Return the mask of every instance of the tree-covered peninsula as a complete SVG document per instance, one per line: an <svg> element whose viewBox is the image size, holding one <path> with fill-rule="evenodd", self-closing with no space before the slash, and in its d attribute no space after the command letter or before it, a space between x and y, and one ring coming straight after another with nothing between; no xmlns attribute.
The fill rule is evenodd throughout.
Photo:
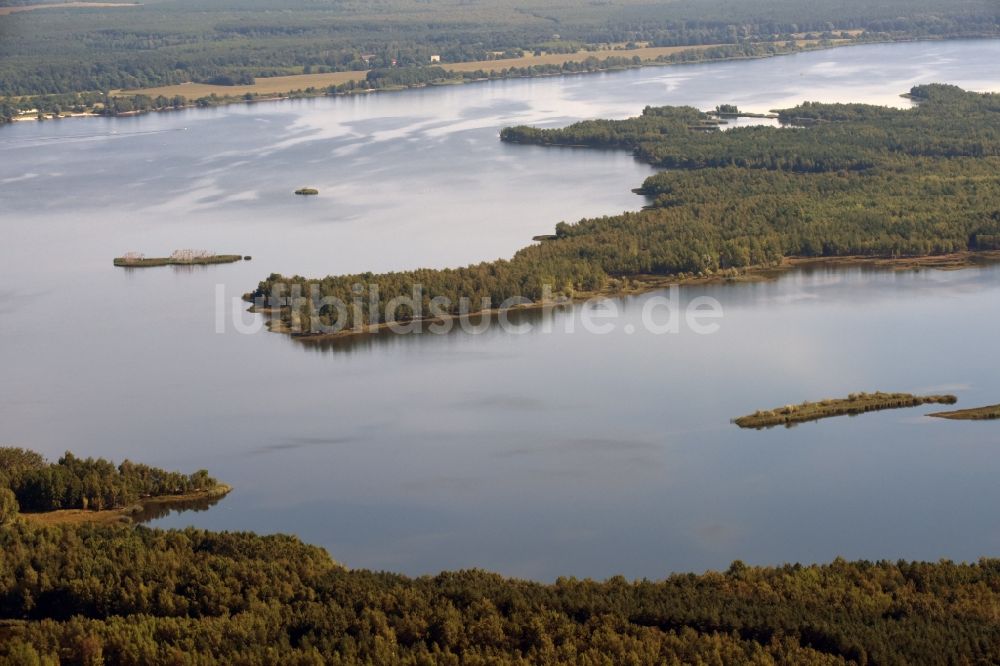
<svg viewBox="0 0 1000 666"><path fill-rule="evenodd" d="M413 286L420 283L425 313L433 297L447 299L435 312L458 315L463 307L489 310L515 297L537 302L551 284L553 297L620 291L624 285L655 277L681 280L695 276L732 276L754 269L776 266L793 257L816 259L853 256L871 259L895 259L1000 250L1000 95L968 92L949 85L925 85L909 91L918 104L906 110L864 105L806 103L779 113L786 127L742 127L720 132L712 116L690 107L647 108L639 117L621 121L595 120L549 130L521 127L503 129L501 139L508 142L624 149L666 170L647 179L641 189L654 203L641 211L557 225L554 238L523 248L513 258L453 269L334 276L318 279L273 274L246 297L276 316L286 329L308 332L323 326L356 329L385 319L366 299L356 299L357 285L376 286L383 301L413 294ZM402 307L390 316L402 321L413 314ZM323 304L333 301L357 305L344 309Z"/></svg>
<svg viewBox="0 0 1000 666"><path fill-rule="evenodd" d="M2 447L0 452L0 504L9 510L34 513L57 512L65 510L85 510L96 512L120 510L146 501L172 497L185 499L210 493L223 493L229 490L202 470L189 474L173 472L126 460L118 465L101 458L79 458L68 451L54 464L35 452L15 447Z"/></svg>

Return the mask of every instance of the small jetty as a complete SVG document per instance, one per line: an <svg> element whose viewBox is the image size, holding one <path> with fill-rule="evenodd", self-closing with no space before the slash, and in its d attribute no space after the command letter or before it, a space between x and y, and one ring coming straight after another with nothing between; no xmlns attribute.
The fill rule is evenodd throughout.
<svg viewBox="0 0 1000 666"><path fill-rule="evenodd" d="M177 250L168 257L147 257L143 254L138 252L129 252L124 255L113 260L114 265L118 267L137 268L143 267L200 265L232 263L244 260L244 256L240 254L222 254L201 250Z"/></svg>
<svg viewBox="0 0 1000 666"><path fill-rule="evenodd" d="M950 395L917 396L912 394L875 392L851 394L847 399L829 399L816 402L804 402L799 405L790 405L770 410L758 411L753 414L734 419L733 423L742 428L764 429L783 425L789 427L801 423L839 416L856 415L876 411L915 407L926 404L956 404L957 397Z"/></svg>
<svg viewBox="0 0 1000 666"><path fill-rule="evenodd" d="M318 189L312 188L301 188L296 190L295 190L294 194L298 195L309 196L318 195L319 193Z"/></svg>
<svg viewBox="0 0 1000 666"><path fill-rule="evenodd" d="M992 405L983 407L961 410L945 412L932 413L927 416L953 420L996 420L1000 419L1000 405Z"/></svg>

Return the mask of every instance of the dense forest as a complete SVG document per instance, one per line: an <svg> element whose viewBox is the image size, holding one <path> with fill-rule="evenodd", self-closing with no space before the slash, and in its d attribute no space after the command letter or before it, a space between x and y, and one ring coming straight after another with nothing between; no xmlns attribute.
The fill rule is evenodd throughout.
<svg viewBox="0 0 1000 666"><path fill-rule="evenodd" d="M501 133L504 141L562 145L583 145L626 149L667 170L648 178L641 190L654 200L648 210L557 225L555 238L522 249L512 258L455 269L333 276L317 280L273 274L246 297L261 308L270 307L293 332L325 332L385 321L387 315L373 310L367 299L344 309L336 303L355 304L355 285L377 286L383 303L397 296L411 296L415 284L422 285L421 314L458 313L497 307L514 296L537 301L551 284L553 297L620 289L625 282L652 275L676 277L734 275L749 268L777 265L787 257L831 257L853 255L888 258L1000 249L1000 95L969 93L952 86L930 85L913 88L910 95L921 103L907 110L871 106L809 103L781 112L782 119L809 124L804 127L742 127L720 132L712 117L693 108L647 108L640 117L621 121L587 121L562 129L507 128ZM401 322L418 314L405 305L387 316ZM431 298L445 299L432 308Z"/></svg>
<svg viewBox="0 0 1000 666"><path fill-rule="evenodd" d="M0 14L0 97L131 89L192 81L222 84L251 82L257 77L426 65L437 55L443 63L510 57L526 52L566 52L600 44L671 46L714 44L739 45L755 42L785 42L796 37L828 38L850 30L862 40L1000 35L1000 8L991 0L887 0L878 4L856 0L766 0L732 3L721 0L687 0L665 3L654 0L610 0L606 2L529 0L391 0L374 4L357 0L283 0L279 3L256 0L224 0L208 4L186 0L160 0L105 8L54 8Z"/></svg>
<svg viewBox="0 0 1000 666"><path fill-rule="evenodd" d="M37 526L16 520L0 527L0 660L21 666L42 663L151 665L162 664L720 664L845 664L996 663L1000 658L1000 628L994 611L1000 602L1000 560L983 560L975 564L837 561L825 566L748 567L737 561L725 572L675 575L658 582L613 578L604 582L566 578L544 585L473 570L416 578L340 567L322 550L291 537L118 526Z"/></svg>
<svg viewBox="0 0 1000 666"><path fill-rule="evenodd" d="M0 504L7 507L8 516L11 509L35 512L69 509L105 510L126 507L146 498L185 494L214 488L218 482L203 469L190 475L167 471L126 460L117 466L105 459L79 458L67 451L56 463L51 463L35 452L8 447L0 449Z"/></svg>
<svg viewBox="0 0 1000 666"><path fill-rule="evenodd" d="M774 170L789 173L827 173L868 171L879 165L899 172L918 158L979 158L1000 156L1000 127L995 116L1000 107L1000 95L965 94L959 88L938 85L914 87L909 96L923 102L913 111L858 104L826 104L808 103L778 113L783 123L809 126L779 129L763 126L737 128L726 133L690 130L713 129L706 114L689 107L646 108L639 117L621 121L598 120L581 122L562 129L547 130L528 127L505 128L500 136L504 141L550 145L576 145L633 150L639 158L663 169L697 169L730 167Z"/></svg>

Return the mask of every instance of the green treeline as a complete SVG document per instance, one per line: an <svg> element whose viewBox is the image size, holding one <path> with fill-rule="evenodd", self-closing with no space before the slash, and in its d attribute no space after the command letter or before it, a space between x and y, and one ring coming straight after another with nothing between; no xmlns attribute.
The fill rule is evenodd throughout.
<svg viewBox="0 0 1000 666"><path fill-rule="evenodd" d="M674 575L660 582L631 582L619 577L602 582L562 578L551 584L530 583L476 570L418 578L342 568L323 551L290 537L117 526L35 526L19 521L0 528L0 659L17 664L59 663L143 665L170 664L715 664L832 664L993 663L1000 659L1000 629L993 611L1000 602L1000 560L982 560L976 564L836 561L826 566L748 567L736 561L726 572Z"/></svg>
<svg viewBox="0 0 1000 666"><path fill-rule="evenodd" d="M92 113L109 116L114 116L131 113L161 110L175 110L188 106L188 101L184 96L176 95L169 97L159 95L155 97L141 94L112 96L101 93L66 93L25 97L15 101L0 101L0 123L9 122L18 115L30 112L41 118L72 113ZM197 101L199 106L209 106L213 100Z"/></svg>
<svg viewBox="0 0 1000 666"><path fill-rule="evenodd" d="M641 57L624 55L601 58L590 56L577 61L555 64L545 64L520 67L498 67L494 69L457 72L438 67L410 67L374 69L368 72L365 79L331 86L322 90L310 89L299 92L312 93L340 94L388 88L418 86L431 83L452 82L463 82L515 78L526 78L551 75L584 73L617 70L642 66L644 62ZM682 62L679 60L657 59L661 62Z"/></svg>
<svg viewBox="0 0 1000 666"><path fill-rule="evenodd" d="M648 210L557 225L555 239L521 249L513 258L454 269L332 276L319 280L273 274L246 297L262 307L271 307L294 331L309 332L325 327L353 328L386 319L356 292L376 286L383 303L397 296L413 296L413 285L422 285L420 314L461 313L496 307L515 296L537 302L548 284L554 297L621 288L625 282L645 276L729 275L748 268L776 265L788 257L831 257L842 256L901 257L996 249L1000 235L1000 95L969 93L949 85L915 87L911 94L923 100L915 109L902 110L868 106L807 104L782 113L786 117L811 117L810 127L743 127L721 132L704 113L689 107L647 108L640 117L622 121L587 121L557 131L521 127L502 130L502 140L557 145L583 145L629 149L657 165L675 167L648 178L641 189L655 201ZM401 322L417 314L404 305L389 316ZM447 301L432 312L430 299L437 297Z"/></svg>
<svg viewBox="0 0 1000 666"><path fill-rule="evenodd" d="M368 71L366 78L367 82L382 86L413 86L455 77L441 67L396 67L392 68L375 69Z"/></svg>
<svg viewBox="0 0 1000 666"><path fill-rule="evenodd" d="M640 67L648 62L637 56L627 56L627 49L622 56L585 57L580 60L557 64L544 64L521 67L499 67L495 69L455 72L439 67L420 67L412 66L369 69L364 78L322 88L311 87L289 92L292 97L345 94L390 88L412 87L435 83L480 81L490 79L525 78L552 75L610 71ZM90 113L108 116L185 108L190 105L208 107L239 100L252 101L261 98L257 93L223 96L213 94L190 100L181 95L166 96L162 95L152 96L142 94L112 95L96 92L81 92L38 95L0 101L0 123L9 122L19 114L30 112L44 118L69 113ZM666 64L684 64L736 58L752 58L786 54L804 50L794 42L726 45L705 49L690 49L658 57L654 62Z"/></svg>
<svg viewBox="0 0 1000 666"><path fill-rule="evenodd" d="M840 38L842 30L864 30L863 40L1000 35L1000 11L992 0L885 0L879 3L845 0L834 5L820 0L758 0L734 5L723 0L694 0L666 4L652 0L566 0L554 5L546 0L502 0L485 4L456 0L388 0L379 4L352 0L322 4L297 0L264 3L259 0L225 0L207 6L193 0L165 0L118 8L57 8L0 15L0 97L139 88L195 81L227 84L284 74L356 70L427 65L435 54L444 63L483 60L529 51L566 52L584 45L645 43L656 45L740 44L763 41L785 42L798 36L820 39Z"/></svg>
<svg viewBox="0 0 1000 666"><path fill-rule="evenodd" d="M8 101L0 101L0 124L9 123L13 121L14 117L18 115L20 111L15 104Z"/></svg>
<svg viewBox="0 0 1000 666"><path fill-rule="evenodd" d="M390 88L413 87L436 83L462 82L610 71L639 67L649 63L638 56L628 56L625 49L622 56L585 57L580 60L557 64L545 64L517 67L499 67L495 69L455 72L439 67L422 67L410 66L369 69L364 78L322 88L311 87L287 92L292 97L345 94ZM88 113L108 116L178 109L193 105L201 108L214 106L239 100L252 101L262 98L256 93L221 96L214 93L190 101L182 95L164 96L151 96L143 94L113 95L97 92L81 92L26 96L16 99L0 100L0 124L10 121L20 114L31 113L40 118L53 117L68 113ZM808 49L792 41L785 43L748 43L686 50L660 56L651 62L666 64L686 64L738 58L755 58L787 54Z"/></svg>
<svg viewBox="0 0 1000 666"><path fill-rule="evenodd" d="M50 463L37 453L16 448L0 448L0 488L9 490L21 511L33 512L72 509L106 510L126 507L146 498L181 494L212 489L218 484L204 469L189 475L171 472L126 460L117 466L105 459L79 458L67 451L55 464Z"/></svg>
<svg viewBox="0 0 1000 666"><path fill-rule="evenodd" d="M1000 127L994 117L1000 107L1000 95L979 95L966 93L952 86L935 85L914 88L910 96L923 101L914 111L867 105L809 103L779 112L781 122L805 124L809 127L741 127L724 133L688 131L702 126L710 117L691 107L647 107L640 117L621 121L599 120L580 122L563 129L505 128L500 136L504 141L550 145L579 145L633 149L638 157L664 169L700 169L708 167L733 167L821 173L868 170L877 165L892 168L908 167L907 158L1000 157Z"/></svg>

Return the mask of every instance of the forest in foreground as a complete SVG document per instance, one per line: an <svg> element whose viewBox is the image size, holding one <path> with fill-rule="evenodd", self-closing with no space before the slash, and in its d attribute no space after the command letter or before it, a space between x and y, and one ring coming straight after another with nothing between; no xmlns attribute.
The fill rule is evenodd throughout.
<svg viewBox="0 0 1000 666"><path fill-rule="evenodd" d="M751 567L735 561L726 572L673 575L661 581L610 579L602 582L564 578L548 584L517 580L474 569L418 578L342 567L324 551L289 536L151 529L124 525L35 525L10 516L0 526L0 661L12 664L116 664L146 666L161 664L604 664L839 664L996 663L1000 658L1000 559L967 564L837 560L828 565Z"/></svg>
<svg viewBox="0 0 1000 666"><path fill-rule="evenodd" d="M624 149L665 170L647 179L640 189L654 201L645 210L557 225L553 237L518 251L513 258L452 269L332 276L320 279L272 274L247 296L260 309L268 308L282 322L281 330L304 333L355 329L389 319L403 322L419 314L408 303L389 313L372 308L367 300L349 308L336 306L354 301L355 285L376 286L383 301L413 294L415 285L422 285L421 311L452 314L499 307L513 297L537 302L550 284L552 297L618 292L631 282L649 278L734 277L753 269L775 266L790 257L819 258L842 257L900 258L1000 250L1000 95L967 92L953 86L936 84L914 87L908 94L920 103L908 110L867 105L806 103L779 113L786 127L752 126L720 131L713 116L690 107L648 107L636 119L586 121L561 129L505 128L500 135L505 142Z"/></svg>
<svg viewBox="0 0 1000 666"><path fill-rule="evenodd" d="M752 567L736 561L724 572L672 575L660 581L560 578L549 584L509 578L477 569L414 578L392 573L347 569L323 550L287 535L151 529L126 523L31 521L20 513L19 500L33 511L49 511L62 506L35 507L31 487L77 489L85 498L98 488L141 496L214 481L203 470L189 477L126 461L116 467L107 461L66 455L55 464L25 449L0 448L0 657L0 662L20 666L59 664L154 666L160 664L572 664L582 666L602 664L851 664L994 663L1000 659L1000 559L972 563L835 561L827 565Z"/></svg>

